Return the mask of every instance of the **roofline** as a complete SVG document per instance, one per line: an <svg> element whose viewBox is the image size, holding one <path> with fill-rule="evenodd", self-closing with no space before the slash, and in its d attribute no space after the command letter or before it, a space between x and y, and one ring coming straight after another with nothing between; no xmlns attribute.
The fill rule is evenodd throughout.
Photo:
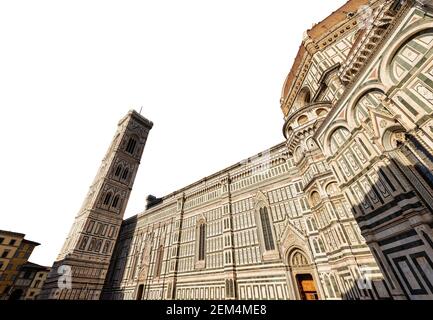
<svg viewBox="0 0 433 320"><path fill-rule="evenodd" d="M19 236L24 238L25 236L25 234L15 232L4 230L0 230L0 234L4 234L12 236Z"/></svg>
<svg viewBox="0 0 433 320"><path fill-rule="evenodd" d="M149 120L135 110L133 109L132 109L128 111L128 112L124 117L119 120L118 125L120 125L127 119L131 117L140 122L142 122L140 123L149 129L149 130L153 128L153 122Z"/></svg>
<svg viewBox="0 0 433 320"><path fill-rule="evenodd" d="M47 266L43 266L29 261L25 263L22 267L29 267L36 268L42 270L47 270L47 271L51 269L51 268Z"/></svg>
<svg viewBox="0 0 433 320"><path fill-rule="evenodd" d="M138 219L141 215L152 214L152 211L160 209L168 204L164 202L164 201L171 198L177 195L182 195L186 191L199 185L203 183L211 180L241 166L245 163L241 161L230 166L216 172L210 175L205 177L177 190L170 193L160 198L163 200L162 202L147 210L144 210L124 220L125 223L133 222L129 220ZM285 146L286 141L283 141L270 148L271 152ZM262 155L264 151L262 151L255 155L245 159L253 159Z"/></svg>
<svg viewBox="0 0 433 320"><path fill-rule="evenodd" d="M22 243L31 244L36 245L34 246L39 246L40 244L40 243L33 241L25 239L23 239Z"/></svg>
<svg viewBox="0 0 433 320"><path fill-rule="evenodd" d="M230 166L216 172L212 174L194 182L165 196L161 198L161 199L165 200L177 194L181 193L185 191L217 177L222 175L227 172L244 165L244 162L240 161ZM271 152L284 146L286 142L284 141L270 148ZM260 157L264 151L262 151L255 155L247 158L245 159L252 159Z"/></svg>

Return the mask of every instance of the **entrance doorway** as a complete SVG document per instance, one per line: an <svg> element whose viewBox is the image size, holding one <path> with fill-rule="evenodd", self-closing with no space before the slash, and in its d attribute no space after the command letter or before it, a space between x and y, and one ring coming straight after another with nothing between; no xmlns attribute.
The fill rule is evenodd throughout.
<svg viewBox="0 0 433 320"><path fill-rule="evenodd" d="M140 285L139 285L137 294L136 299L137 300L142 300L143 293L144 289L144 285L142 284Z"/></svg>
<svg viewBox="0 0 433 320"><path fill-rule="evenodd" d="M315 286L313 278L311 274L299 274L295 276L297 277L296 278L301 299L302 300L318 300L318 295Z"/></svg>

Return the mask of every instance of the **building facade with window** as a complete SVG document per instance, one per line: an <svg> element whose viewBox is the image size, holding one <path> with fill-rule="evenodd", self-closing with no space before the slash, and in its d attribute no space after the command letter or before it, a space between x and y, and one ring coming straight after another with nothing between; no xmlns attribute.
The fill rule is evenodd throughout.
<svg viewBox="0 0 433 320"><path fill-rule="evenodd" d="M14 300L33 300L37 299L40 292L50 270L50 268L33 263L27 262L21 267L17 276L10 291L9 298L7 299Z"/></svg>
<svg viewBox="0 0 433 320"><path fill-rule="evenodd" d="M0 230L0 299L2 300L9 299L13 285L23 265L26 264L35 247L40 244L26 239L25 238L25 234L15 232Z"/></svg>
<svg viewBox="0 0 433 320"><path fill-rule="evenodd" d="M101 233L105 225L112 225L113 213L109 210L119 193L101 184L90 193L87 210L80 213L59 257L61 261L73 261L72 279L83 281L70 289L60 290L50 281L51 298L68 299L334 299L433 299L433 10L432 2L424 0L350 0L342 7L306 32L293 66L284 83L280 102L285 122L283 128L284 142L159 199L151 196L145 211L122 222L123 211L119 211L115 222L116 232L109 237ZM136 166L117 160L107 164L98 176L106 183L118 185L126 166L135 173ZM108 160L136 147L132 141L123 138L120 148L109 149ZM96 272L94 265L103 261L102 273ZM102 247L106 240L112 242L105 254ZM85 282L92 287L90 296L88 287L82 289ZM141 152L135 159L138 163Z"/></svg>
<svg viewBox="0 0 433 320"><path fill-rule="evenodd" d="M315 211L304 191L305 180L299 175L299 171L284 142L271 149L203 179L162 199L160 203L123 223L106 283L104 298L119 299L322 299L359 298L369 299L371 294L377 298L388 297L380 272L361 234L347 201L341 195L335 195L332 182L328 182L329 211L327 224L315 218ZM370 274L375 290L359 289L358 281L362 272ZM327 170L324 164L320 170Z"/></svg>

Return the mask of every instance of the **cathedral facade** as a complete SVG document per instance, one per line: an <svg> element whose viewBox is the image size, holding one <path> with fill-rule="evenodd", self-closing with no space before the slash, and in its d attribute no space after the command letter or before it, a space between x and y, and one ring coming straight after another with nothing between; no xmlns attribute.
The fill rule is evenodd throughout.
<svg viewBox="0 0 433 320"><path fill-rule="evenodd" d="M68 238L56 264L73 265L71 272L72 287L66 290L55 286L59 276L54 267L46 287L46 298L83 299L300 299L433 299L433 3L429 0L352 0L307 31L292 68L284 84L280 102L285 121L283 128L284 142L159 199L149 198L146 211L121 222L130 188L124 194L112 191L112 196L119 194L121 203L115 219L105 203L108 191L106 183L123 190L116 177L118 164L111 161L98 176L102 182L94 187ZM140 145L128 184L131 188L150 125L144 120L137 121L145 133L135 136ZM131 166L131 158L123 155L130 142L125 138L118 149L109 149L109 157L119 154ZM104 225L115 226L110 242L114 245L105 250ZM130 127L126 126L128 140Z"/></svg>

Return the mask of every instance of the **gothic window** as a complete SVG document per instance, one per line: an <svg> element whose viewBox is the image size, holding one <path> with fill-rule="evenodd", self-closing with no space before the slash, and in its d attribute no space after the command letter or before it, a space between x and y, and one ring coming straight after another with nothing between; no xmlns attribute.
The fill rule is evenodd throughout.
<svg viewBox="0 0 433 320"><path fill-rule="evenodd" d="M290 265L296 267L304 266L308 265L308 261L304 254L299 251L296 251L292 256Z"/></svg>
<svg viewBox="0 0 433 320"><path fill-rule="evenodd" d="M118 207L119 199L120 199L119 195L116 195L114 198L112 205L113 208L117 208Z"/></svg>
<svg viewBox="0 0 433 320"><path fill-rule="evenodd" d="M111 192L108 192L105 197L104 200L104 205L109 205L109 204L111 200L112 196Z"/></svg>
<svg viewBox="0 0 433 320"><path fill-rule="evenodd" d="M155 277L159 277L161 274L163 258L163 247L162 245L158 248L157 252L155 268Z"/></svg>
<svg viewBox="0 0 433 320"><path fill-rule="evenodd" d="M126 152L130 153L128 154L133 154L135 150L137 142L134 138L129 138L129 140L126 148Z"/></svg>
<svg viewBox="0 0 433 320"><path fill-rule="evenodd" d="M267 207L263 207L259 210L261 225L262 225L263 241L264 239L265 250L268 251L275 250L275 245L272 232L270 220L268 212Z"/></svg>
<svg viewBox="0 0 433 320"><path fill-rule="evenodd" d="M115 176L118 177L119 177L120 174L122 170L122 166L119 164L116 169L115 172Z"/></svg>
<svg viewBox="0 0 433 320"><path fill-rule="evenodd" d="M205 245L206 231L206 227L205 223L201 223L199 226L199 242L198 257L198 261L204 261L205 259Z"/></svg>
<svg viewBox="0 0 433 320"><path fill-rule="evenodd" d="M123 171L122 175L122 179L125 180L127 179L129 172L128 168L125 168Z"/></svg>

